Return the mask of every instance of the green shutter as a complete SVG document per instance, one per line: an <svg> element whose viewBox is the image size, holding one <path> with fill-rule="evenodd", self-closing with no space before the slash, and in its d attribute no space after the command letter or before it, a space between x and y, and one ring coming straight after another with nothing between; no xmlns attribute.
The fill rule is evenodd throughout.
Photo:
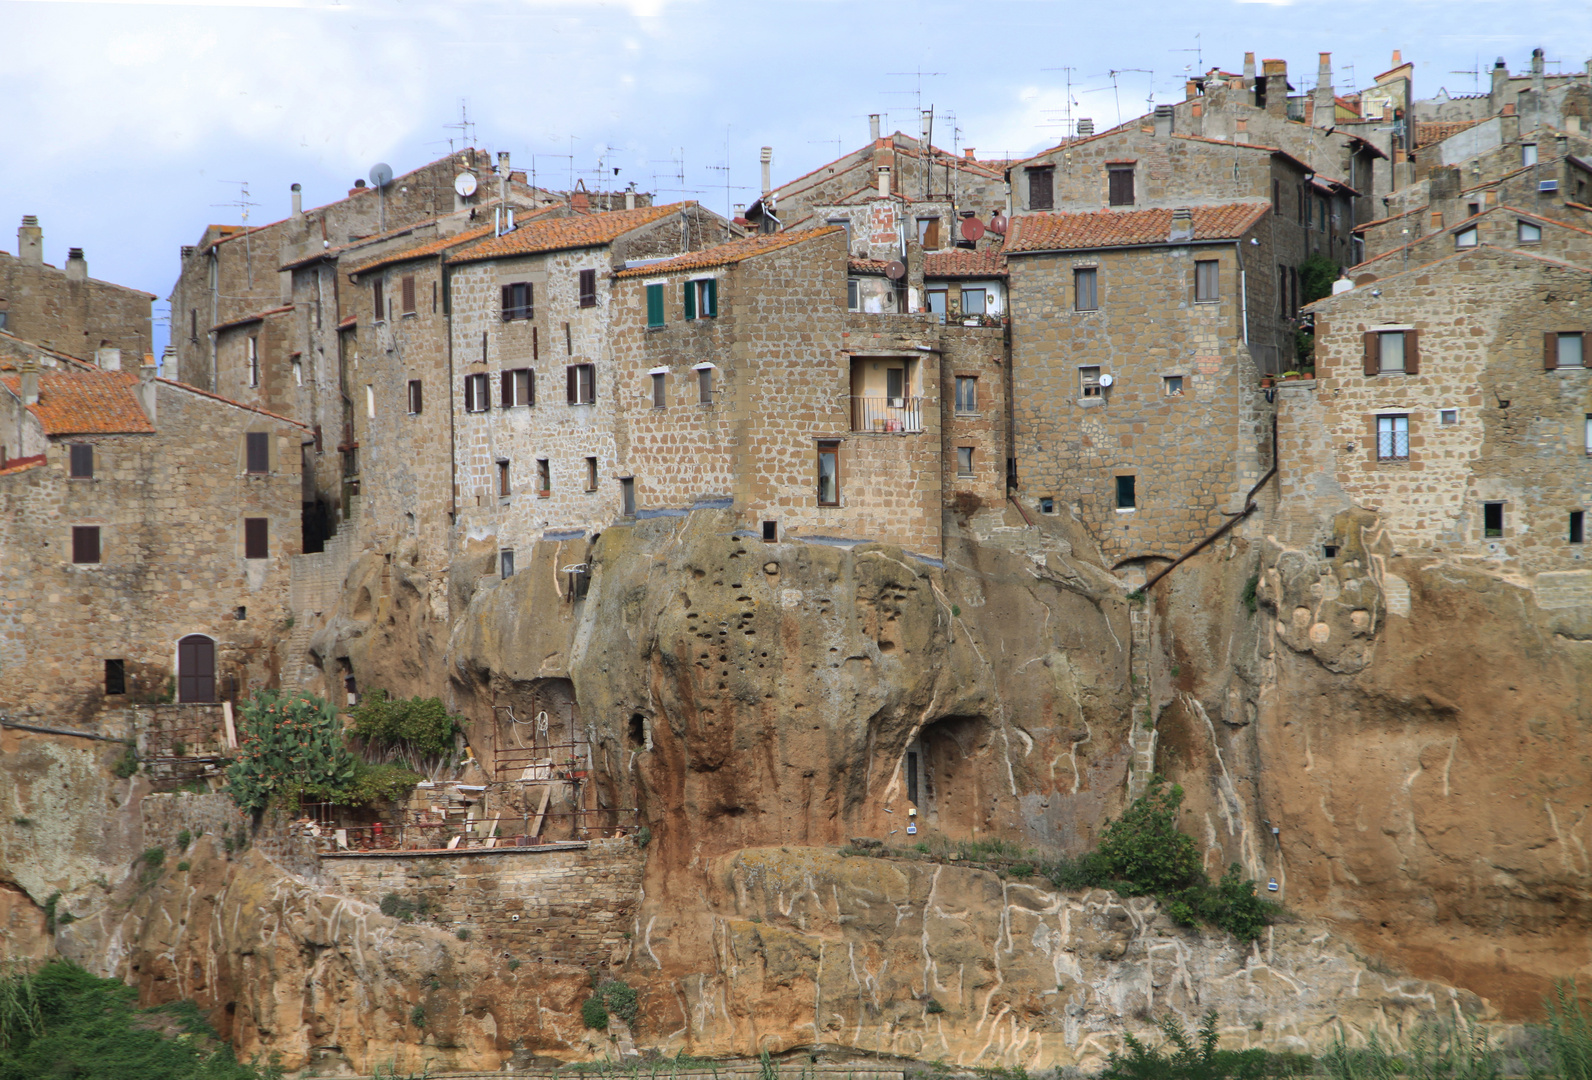
<svg viewBox="0 0 1592 1080"><path fill-rule="evenodd" d="M665 325L663 284L648 284L646 288L647 312L647 326L654 327Z"/></svg>
<svg viewBox="0 0 1592 1080"><path fill-rule="evenodd" d="M696 306L695 283L687 280L683 286L684 315L686 320L693 320L697 317Z"/></svg>
<svg viewBox="0 0 1592 1080"><path fill-rule="evenodd" d="M715 277L706 281L705 310L703 314L707 317L717 317L717 281Z"/></svg>

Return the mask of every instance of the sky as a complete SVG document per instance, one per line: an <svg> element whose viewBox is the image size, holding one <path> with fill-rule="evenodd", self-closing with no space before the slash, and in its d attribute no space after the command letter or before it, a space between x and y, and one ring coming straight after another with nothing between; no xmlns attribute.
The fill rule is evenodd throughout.
<svg viewBox="0 0 1592 1080"><path fill-rule="evenodd" d="M718 211L757 198L759 147L773 146L775 184L802 174L867 141L869 113L884 113L886 128L916 133L919 107L935 109L935 144L1016 159L1058 142L1068 118L1091 117L1100 129L1181 97L1185 75L1217 65L1238 72L1245 51L1286 60L1296 90L1315 85L1318 51L1331 51L1338 91L1369 86L1397 49L1414 62L1417 97L1484 89L1495 57L1526 71L1533 47L1545 48L1549 72L1584 68L1592 53L1592 4L1585 0L1215 0L1139 3L799 0L731 3L720 0L467 0L257 0L233 3L0 0L0 249L16 254L15 228L24 213L41 218L47 262L63 265L68 247L83 247L91 276L155 293L157 352L167 337L165 300L178 271L180 245L195 243L209 222L265 224L289 213L291 183L302 183L306 208L334 201L381 161L401 174L462 145L461 119L477 148L506 151L544 186L622 187L631 181L661 202L692 198Z"/></svg>

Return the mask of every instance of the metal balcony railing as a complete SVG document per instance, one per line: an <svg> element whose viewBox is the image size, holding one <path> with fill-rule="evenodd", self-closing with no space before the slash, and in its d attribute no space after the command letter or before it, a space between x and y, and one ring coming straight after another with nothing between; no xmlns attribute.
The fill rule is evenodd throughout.
<svg viewBox="0 0 1592 1080"><path fill-rule="evenodd" d="M922 432L922 397L851 396L852 430L856 432L889 433Z"/></svg>

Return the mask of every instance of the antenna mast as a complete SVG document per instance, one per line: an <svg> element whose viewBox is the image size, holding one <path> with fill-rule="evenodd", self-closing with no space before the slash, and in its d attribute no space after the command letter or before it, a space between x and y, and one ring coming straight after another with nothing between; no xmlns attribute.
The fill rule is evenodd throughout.
<svg viewBox="0 0 1592 1080"><path fill-rule="evenodd" d="M260 204L249 200L248 180L230 181L223 180L218 182L229 184L238 184L240 189L239 197L235 202L216 204L214 206L234 206L239 208L245 243L246 274L248 286L252 290L252 254L250 246L250 231L248 227L249 209Z"/></svg>

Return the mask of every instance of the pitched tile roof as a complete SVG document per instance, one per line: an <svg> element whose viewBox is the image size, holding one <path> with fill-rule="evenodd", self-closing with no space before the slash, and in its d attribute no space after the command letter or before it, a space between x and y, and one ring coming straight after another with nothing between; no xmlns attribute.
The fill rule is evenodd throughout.
<svg viewBox="0 0 1592 1080"><path fill-rule="evenodd" d="M244 316L213 326L211 331L220 331L262 321L266 318L293 310L293 304L289 304Z"/></svg>
<svg viewBox="0 0 1592 1080"><path fill-rule="evenodd" d="M624 278L709 268L737 263L748 258L795 245L809 240L843 231L840 226L827 226L816 229L756 235L740 238L699 251L691 252L663 261L625 269L619 272L615 277Z"/></svg>
<svg viewBox="0 0 1592 1080"><path fill-rule="evenodd" d="M39 401L27 408L39 421L47 435L153 433L155 429L132 392L139 376L130 373L98 371L46 371L39 372ZM7 375L2 380L9 390L21 397L21 375Z"/></svg>
<svg viewBox="0 0 1592 1080"><path fill-rule="evenodd" d="M1350 271L1373 266L1378 263L1424 244L1441 235L1454 235L1474 227L1480 219L1494 214L1521 219L1528 219L1540 226L1562 229L1592 238L1592 230L1587 229L1506 204L1498 204L1479 213L1462 219L1447 226L1415 237L1408 242L1365 260Z"/></svg>
<svg viewBox="0 0 1592 1080"><path fill-rule="evenodd" d="M278 421L291 424L307 431L312 430L309 425L282 415L222 396L175 380L157 377L156 381L192 394L271 418Z"/></svg>
<svg viewBox="0 0 1592 1080"><path fill-rule="evenodd" d="M924 277L929 278L982 278L1006 276L1007 272L1003 245L993 245L980 250L954 249L949 251L928 253L925 257Z"/></svg>
<svg viewBox="0 0 1592 1080"><path fill-rule="evenodd" d="M501 236L489 238L449 257L447 261L452 264L570 249L607 245L632 230L657 221L695 205L693 201L552 219L537 219Z"/></svg>
<svg viewBox="0 0 1592 1080"><path fill-rule="evenodd" d="M850 257L848 261L848 271L852 273L875 274L885 274L892 261L889 260L855 257Z"/></svg>
<svg viewBox="0 0 1592 1080"><path fill-rule="evenodd" d="M399 249L358 264L349 269L348 273L353 276L398 263L426 257L446 251L453 247L485 238L493 233L493 225L486 225L479 228L445 237L439 237L410 248Z"/></svg>
<svg viewBox="0 0 1592 1080"><path fill-rule="evenodd" d="M25 457L0 461L0 477L16 474L44 465L48 455L42 454Z"/></svg>
<svg viewBox="0 0 1592 1080"><path fill-rule="evenodd" d="M1414 274L1425 272L1453 261L1476 257L1507 258L1592 275L1592 268L1517 248L1503 248L1483 242L1476 246L1453 251L1439 257L1371 279L1381 288ZM1359 285L1355 289L1329 295L1303 306L1301 311L1314 311L1326 308L1339 298L1363 295L1368 291L1365 285Z"/></svg>
<svg viewBox="0 0 1592 1080"><path fill-rule="evenodd" d="M1012 219L1005 251L1012 253L1168 244L1174 212L1171 208L1129 211L1099 211L1087 213L1053 213L1025 215ZM1270 210L1270 203L1236 203L1216 206L1198 206L1191 208L1195 241L1238 238Z"/></svg>
<svg viewBox="0 0 1592 1080"><path fill-rule="evenodd" d="M44 347L4 331L0 329L0 371L14 371L19 369L21 363L30 358L41 362L41 366L46 369L58 365L75 370L99 370L94 366L62 352Z"/></svg>

